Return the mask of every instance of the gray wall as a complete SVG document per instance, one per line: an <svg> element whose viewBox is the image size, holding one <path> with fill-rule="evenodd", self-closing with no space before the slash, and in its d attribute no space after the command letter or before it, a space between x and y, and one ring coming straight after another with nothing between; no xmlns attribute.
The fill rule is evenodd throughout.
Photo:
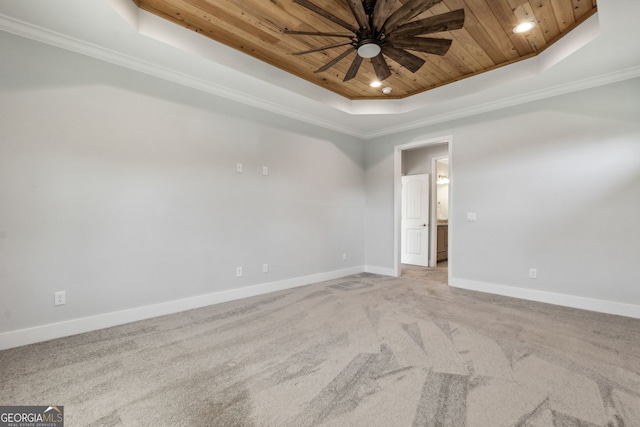
<svg viewBox="0 0 640 427"><path fill-rule="evenodd" d="M0 333L81 318L327 272L363 268L389 270L393 268L393 146L452 136L450 223L450 265L452 280L492 284L640 305L640 292L635 265L640 252L640 81L636 79L369 141L362 141L188 89L69 52L1 33L0 95ZM53 307L53 292L67 290L67 306ZM477 212L478 222L465 222L465 212ZM538 279L527 279L528 268L538 268ZM244 278L235 278L235 266L244 266ZM245 173L236 174L235 163L243 162ZM269 263L270 273L262 274L261 264ZM262 176L262 166L270 167L270 175Z"/></svg>
<svg viewBox="0 0 640 427"><path fill-rule="evenodd" d="M367 199L366 264L386 268L393 268L393 146L452 135L450 227L450 273L452 280L463 280L640 305L640 291L636 262L640 254L640 102L640 79L634 79L426 128L373 140L366 145L366 189ZM466 212L477 212L477 222L466 222ZM528 268L538 269L538 279L528 279Z"/></svg>
<svg viewBox="0 0 640 427"><path fill-rule="evenodd" d="M357 267L364 265L364 154L362 141L220 99L53 47L0 32L0 108L0 333L253 285ZM68 304L53 308L53 293L65 289ZM235 266L244 266L244 278L235 278ZM244 163L244 174L235 173L236 162ZM262 273L262 263L269 263L270 272ZM262 176L262 166L269 166L269 176Z"/></svg>
<svg viewBox="0 0 640 427"><path fill-rule="evenodd" d="M438 144L430 146L414 149L404 150L402 153L402 173L406 175L421 174L432 174L432 160L436 157L448 157L448 144Z"/></svg>

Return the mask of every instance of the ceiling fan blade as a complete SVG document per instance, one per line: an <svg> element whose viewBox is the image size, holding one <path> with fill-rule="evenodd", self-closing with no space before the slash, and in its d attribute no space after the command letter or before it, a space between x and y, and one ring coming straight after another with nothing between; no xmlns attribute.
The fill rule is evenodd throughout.
<svg viewBox="0 0 640 427"><path fill-rule="evenodd" d="M392 47L387 44L382 47L382 52L389 57L413 73L419 70L425 62L425 60L405 50Z"/></svg>
<svg viewBox="0 0 640 427"><path fill-rule="evenodd" d="M369 30L370 28L369 23L363 4L361 0L346 0L358 24L361 29L363 28Z"/></svg>
<svg viewBox="0 0 640 427"><path fill-rule="evenodd" d="M447 53L453 40L444 39L413 37L413 38L398 39L390 40L388 43L391 47L424 52L441 56Z"/></svg>
<svg viewBox="0 0 640 427"><path fill-rule="evenodd" d="M387 34L391 32L401 25L427 10L443 0L409 0L392 14L386 21L383 26Z"/></svg>
<svg viewBox="0 0 640 427"><path fill-rule="evenodd" d="M382 54L378 54L378 55L372 58L371 59L372 64L378 80L382 81L391 76L391 71Z"/></svg>
<svg viewBox="0 0 640 427"><path fill-rule="evenodd" d="M381 30L383 25L385 21L388 17L395 4L396 0L377 0L374 8L373 15L373 25L376 30Z"/></svg>
<svg viewBox="0 0 640 427"><path fill-rule="evenodd" d="M343 53L326 64L322 67L315 71L315 73L318 73L323 72L327 70L332 67L343 59L354 51L353 49L349 49Z"/></svg>
<svg viewBox="0 0 640 427"><path fill-rule="evenodd" d="M283 32L284 34L295 35L299 35L322 36L331 37L350 38L354 38L354 34L334 33L319 32L305 31L297 31L285 29Z"/></svg>
<svg viewBox="0 0 640 427"><path fill-rule="evenodd" d="M297 52L292 53L292 55L301 55L320 51L338 47L342 46L349 45L353 42L349 41L348 42L336 43L337 44L328 45L313 49L305 51Z"/></svg>
<svg viewBox="0 0 640 427"><path fill-rule="evenodd" d="M363 60L363 58L358 55L356 55L343 81L345 82L352 79L356 76L361 64Z"/></svg>
<svg viewBox="0 0 640 427"><path fill-rule="evenodd" d="M316 5L307 0L293 0L294 2L323 17L341 26L346 29L355 33L357 30L354 26L344 21L332 14L322 9Z"/></svg>
<svg viewBox="0 0 640 427"><path fill-rule="evenodd" d="M408 37L445 31L461 29L463 27L465 16L464 9L459 9L454 11L438 15L415 21L407 23L396 28L389 36L396 37Z"/></svg>

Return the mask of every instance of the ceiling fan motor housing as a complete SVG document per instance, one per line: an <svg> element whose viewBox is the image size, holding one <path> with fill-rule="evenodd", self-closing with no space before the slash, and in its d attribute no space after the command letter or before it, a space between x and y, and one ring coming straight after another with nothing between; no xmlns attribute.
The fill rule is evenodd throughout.
<svg viewBox="0 0 640 427"><path fill-rule="evenodd" d="M354 46L356 49L359 56L363 58L371 58L376 56L381 52L381 48L384 42L385 37L382 31L379 29L374 28L372 20L373 6L375 5L375 1L367 0L362 3L369 18L370 23L369 28L360 28L355 34ZM368 8L368 4L370 5L370 9Z"/></svg>

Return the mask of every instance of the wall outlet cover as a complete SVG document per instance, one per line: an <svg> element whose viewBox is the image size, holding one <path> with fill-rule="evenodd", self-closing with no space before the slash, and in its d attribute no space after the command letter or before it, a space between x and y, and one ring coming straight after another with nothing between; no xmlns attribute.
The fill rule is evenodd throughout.
<svg viewBox="0 0 640 427"><path fill-rule="evenodd" d="M66 292L64 291L59 291L54 293L54 304L55 306L64 305L66 304Z"/></svg>

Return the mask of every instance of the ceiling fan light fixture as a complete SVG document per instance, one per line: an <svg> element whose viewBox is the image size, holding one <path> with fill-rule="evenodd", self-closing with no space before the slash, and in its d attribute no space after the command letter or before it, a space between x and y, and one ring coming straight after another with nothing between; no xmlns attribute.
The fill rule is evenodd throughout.
<svg viewBox="0 0 640 427"><path fill-rule="evenodd" d="M524 33L529 31L535 27L535 23L531 21L526 21L528 22L523 22L514 27L513 32L518 34L520 33Z"/></svg>
<svg viewBox="0 0 640 427"><path fill-rule="evenodd" d="M463 8L412 21L416 17L443 0L402 0L402 4L395 10L394 5L397 0L357 0L341 1L351 10L355 24L352 20L346 21L335 15L331 11L316 4L319 0L291 0L291 1L349 31L352 34L316 31L295 31L284 29L284 34L344 38L350 41L334 43L299 52L291 52L292 56L314 53L349 45L351 46L315 71L315 73L325 72L346 58L352 56L355 48L356 54L344 76L343 82L348 82L356 77L364 59L369 59L377 80L383 81L393 75L391 68L387 62L386 56L410 72L415 73L425 64L426 60L408 51L416 51L435 55L444 56L451 46L453 40L418 36L446 31L457 30L463 28L465 12ZM382 93L388 95L390 89L381 89ZM334 2L322 1L328 4Z"/></svg>
<svg viewBox="0 0 640 427"><path fill-rule="evenodd" d="M365 40L357 49L357 54L362 58L372 58L377 56L381 51L381 47L374 41L369 40Z"/></svg>
<svg viewBox="0 0 640 427"><path fill-rule="evenodd" d="M374 80L376 81L372 81L369 85L370 87L375 88L380 87L382 83L380 81Z"/></svg>

